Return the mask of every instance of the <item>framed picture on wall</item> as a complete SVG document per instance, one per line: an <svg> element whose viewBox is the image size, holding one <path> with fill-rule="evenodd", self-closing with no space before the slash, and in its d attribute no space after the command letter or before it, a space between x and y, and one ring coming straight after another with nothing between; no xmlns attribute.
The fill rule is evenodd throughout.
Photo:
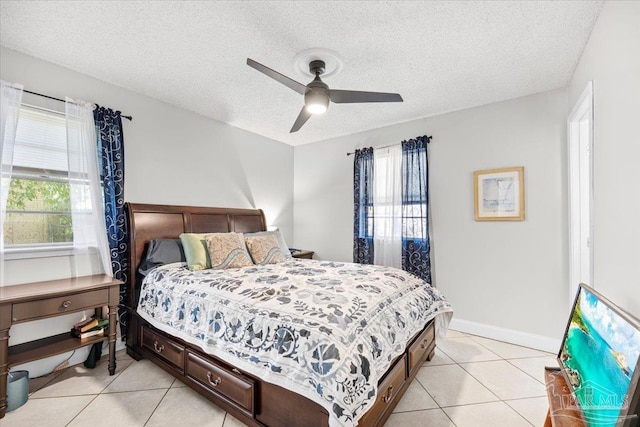
<svg viewBox="0 0 640 427"><path fill-rule="evenodd" d="M506 168L474 171L474 208L476 221L520 221L525 219L524 187L524 167L512 167Z"/></svg>

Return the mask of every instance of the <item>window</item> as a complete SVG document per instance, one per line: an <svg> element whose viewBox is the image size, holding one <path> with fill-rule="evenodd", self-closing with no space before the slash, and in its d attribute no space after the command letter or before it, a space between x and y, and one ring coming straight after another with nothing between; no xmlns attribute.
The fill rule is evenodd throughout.
<svg viewBox="0 0 640 427"><path fill-rule="evenodd" d="M66 122L64 114L31 106L23 105L21 109L17 128L13 164L12 178L9 191L4 229L5 248L9 249L60 246L69 246L73 239L70 208L66 130Z"/></svg>
<svg viewBox="0 0 640 427"><path fill-rule="evenodd" d="M402 151L400 145L374 150L373 201L369 217L369 230L373 229L373 235L376 240L401 240L402 214L402 177L401 173L402 159Z"/></svg>
<svg viewBox="0 0 640 427"><path fill-rule="evenodd" d="M404 141L400 144L374 149L370 147L356 150L354 161L354 237L353 260L358 263L384 265L400 268L415 274L428 282L431 282L428 204L428 167L427 147L430 137L422 136L415 139Z"/></svg>
<svg viewBox="0 0 640 427"><path fill-rule="evenodd" d="M428 223L428 201L427 197L428 191L427 184L427 155L418 155L416 150L412 150L403 157L403 197L402 206L403 228L402 232L403 238L417 241L424 240L428 235L427 231Z"/></svg>
<svg viewBox="0 0 640 427"><path fill-rule="evenodd" d="M375 236L376 239L420 239L424 238L427 221L427 205L424 195L426 191L426 181L413 176L409 179L408 175L418 175L426 171L426 157L411 156L412 164L403 165L401 146L385 148L374 150L374 165L373 198L367 205L367 225L365 237Z"/></svg>

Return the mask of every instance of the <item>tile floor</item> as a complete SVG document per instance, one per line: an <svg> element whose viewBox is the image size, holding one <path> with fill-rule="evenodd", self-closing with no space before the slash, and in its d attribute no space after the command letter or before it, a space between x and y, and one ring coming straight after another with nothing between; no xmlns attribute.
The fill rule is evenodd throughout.
<svg viewBox="0 0 640 427"><path fill-rule="evenodd" d="M485 426L498 427L543 426L547 408L546 392L543 381L543 367L556 365L555 355L450 330L445 340L439 341L435 357L424 365L387 422L385 427L450 427ZM119 427L138 426L150 427L183 425L187 426L238 427L244 425L148 361L135 362L123 352L118 352L116 376L108 376L106 360L102 360L94 370L87 370L80 364L41 378L30 380L31 394L26 404L5 416L0 423L2 427L61 426Z"/></svg>

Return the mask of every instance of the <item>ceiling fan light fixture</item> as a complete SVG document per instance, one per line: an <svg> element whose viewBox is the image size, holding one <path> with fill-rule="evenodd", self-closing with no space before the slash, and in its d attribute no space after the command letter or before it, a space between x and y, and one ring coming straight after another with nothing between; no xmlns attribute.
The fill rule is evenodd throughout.
<svg viewBox="0 0 640 427"><path fill-rule="evenodd" d="M396 93L373 92L330 89L328 85L319 77L327 72L327 65L324 60L315 58L309 62L309 70L315 77L310 83L304 85L284 75L247 57L247 65L253 68L304 96L304 105L289 133L297 132L309 119L313 115L318 115L326 112L330 102L341 104L348 103L391 102L403 102L402 97Z"/></svg>
<svg viewBox="0 0 640 427"><path fill-rule="evenodd" d="M309 104L307 105L306 106L306 110L311 114L317 115L325 113L327 110L327 106L322 104Z"/></svg>
<svg viewBox="0 0 640 427"><path fill-rule="evenodd" d="M305 94L305 107L308 113L316 115L326 113L329 103L329 98L327 94L322 92L318 92L311 90Z"/></svg>

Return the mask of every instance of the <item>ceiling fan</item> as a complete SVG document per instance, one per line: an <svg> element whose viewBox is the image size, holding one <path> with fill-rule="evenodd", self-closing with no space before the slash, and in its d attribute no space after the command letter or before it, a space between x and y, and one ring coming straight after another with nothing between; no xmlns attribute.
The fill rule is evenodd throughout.
<svg viewBox="0 0 640 427"><path fill-rule="evenodd" d="M322 81L320 77L325 71L325 62L321 60L312 60L309 64L309 69L311 74L315 74L315 78L306 86L288 77L247 57L247 65L261 72L304 96L304 105L290 131L290 133L298 131L307 121L312 115L326 112L330 101L336 103L356 103L379 102L402 102L403 100L399 94L391 93L356 91L330 89L327 84Z"/></svg>

